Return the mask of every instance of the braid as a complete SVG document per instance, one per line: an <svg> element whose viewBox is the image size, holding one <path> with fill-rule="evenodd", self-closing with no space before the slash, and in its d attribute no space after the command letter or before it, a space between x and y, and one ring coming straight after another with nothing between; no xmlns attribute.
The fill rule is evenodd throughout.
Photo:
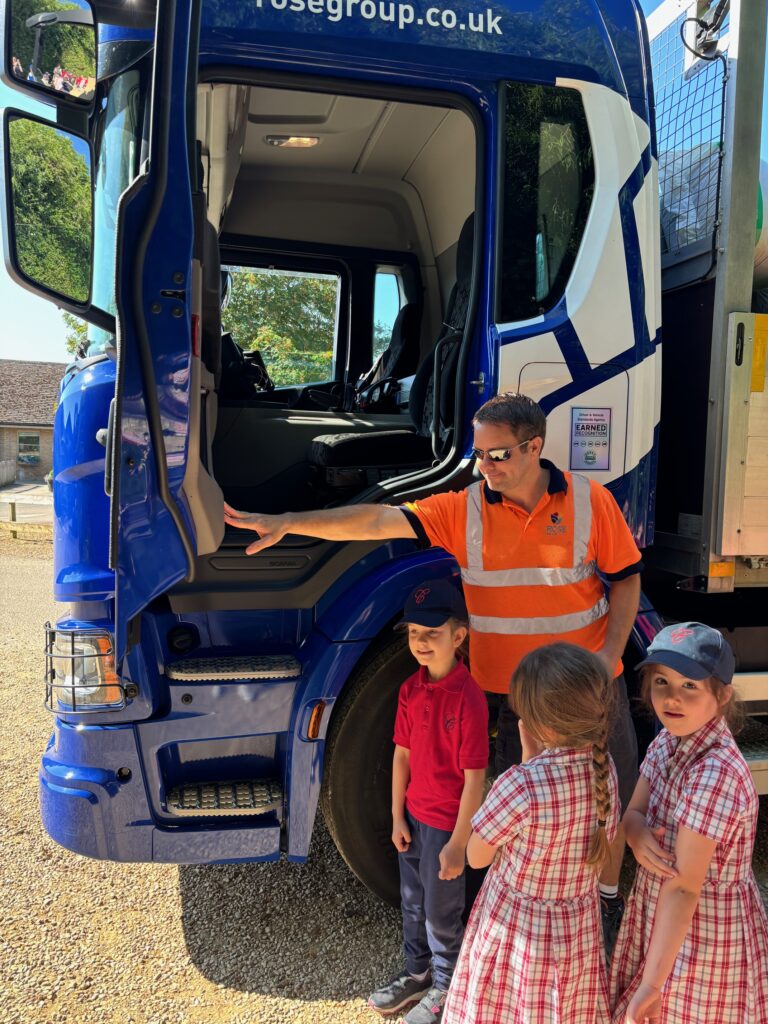
<svg viewBox="0 0 768 1024"><path fill-rule="evenodd" d="M535 649L523 658L514 673L510 693L510 705L534 736L543 740L544 734L557 740L557 745L592 751L592 788L595 811L590 810L590 823L595 820L597 828L592 829L585 863L598 873L610 854L606 828L612 812L611 772L608 744L609 724L613 718L616 696L614 682L602 661L589 651L561 641Z"/></svg>
<svg viewBox="0 0 768 1024"><path fill-rule="evenodd" d="M586 864L597 871L601 869L608 855L609 847L606 831L606 826L610 815L611 805L609 782L609 764L607 742L607 715L602 736L592 744L593 790L597 813L597 827L591 838Z"/></svg>

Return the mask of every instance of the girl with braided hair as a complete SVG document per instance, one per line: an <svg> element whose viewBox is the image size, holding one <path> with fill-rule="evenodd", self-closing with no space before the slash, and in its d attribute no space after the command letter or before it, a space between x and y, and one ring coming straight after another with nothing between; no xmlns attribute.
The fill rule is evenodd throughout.
<svg viewBox="0 0 768 1024"><path fill-rule="evenodd" d="M616 773L606 746L614 699L613 683L601 661L589 651L561 642L536 649L523 658L512 678L509 701L519 720L523 762L500 775L473 820L467 855L471 867L491 866L471 914L444 1011L443 1024L604 1024L610 1020L604 947L599 902L598 876L618 827L619 805Z"/></svg>

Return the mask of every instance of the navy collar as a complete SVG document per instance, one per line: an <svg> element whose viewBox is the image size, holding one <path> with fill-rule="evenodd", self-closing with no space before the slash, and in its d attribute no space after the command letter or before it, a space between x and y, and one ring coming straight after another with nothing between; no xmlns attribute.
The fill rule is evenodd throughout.
<svg viewBox="0 0 768 1024"><path fill-rule="evenodd" d="M551 462L545 459L540 459L540 466L549 471L550 477L547 490L550 495L561 493L567 493L568 485L564 473ZM485 500L489 505L503 502L503 495L499 492L492 490L485 481L483 490Z"/></svg>

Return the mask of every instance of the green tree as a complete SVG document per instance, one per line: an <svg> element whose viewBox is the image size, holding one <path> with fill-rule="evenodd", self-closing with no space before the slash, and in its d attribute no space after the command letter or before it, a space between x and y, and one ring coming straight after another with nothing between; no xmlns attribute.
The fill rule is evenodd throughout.
<svg viewBox="0 0 768 1024"><path fill-rule="evenodd" d="M88 324L79 318L63 310L62 315L66 328L65 342L67 351L71 354L75 354L80 347L86 341Z"/></svg>
<svg viewBox="0 0 768 1024"><path fill-rule="evenodd" d="M386 349L390 342L392 337L392 327L384 322L378 320L374 322L373 333L373 352L375 358Z"/></svg>
<svg viewBox="0 0 768 1024"><path fill-rule="evenodd" d="M331 275L312 275L293 272L244 268L233 272L233 287L230 302L222 316L223 324L244 350L259 350L275 384L297 384L328 379L331 375L336 325L338 279Z"/></svg>
<svg viewBox="0 0 768 1024"><path fill-rule="evenodd" d="M22 118L11 121L9 127L14 229L18 262L24 274L54 291L80 302L87 301L89 293L91 246L91 192L90 173L83 156L75 150L70 137L51 126Z"/></svg>

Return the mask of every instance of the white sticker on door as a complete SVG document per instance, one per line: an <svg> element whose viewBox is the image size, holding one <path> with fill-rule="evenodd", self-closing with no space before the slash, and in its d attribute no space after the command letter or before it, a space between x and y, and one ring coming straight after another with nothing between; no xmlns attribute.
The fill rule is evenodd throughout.
<svg viewBox="0 0 768 1024"><path fill-rule="evenodd" d="M570 470L608 470L610 466L611 426L611 408L596 408L575 407L571 408L571 445Z"/></svg>

